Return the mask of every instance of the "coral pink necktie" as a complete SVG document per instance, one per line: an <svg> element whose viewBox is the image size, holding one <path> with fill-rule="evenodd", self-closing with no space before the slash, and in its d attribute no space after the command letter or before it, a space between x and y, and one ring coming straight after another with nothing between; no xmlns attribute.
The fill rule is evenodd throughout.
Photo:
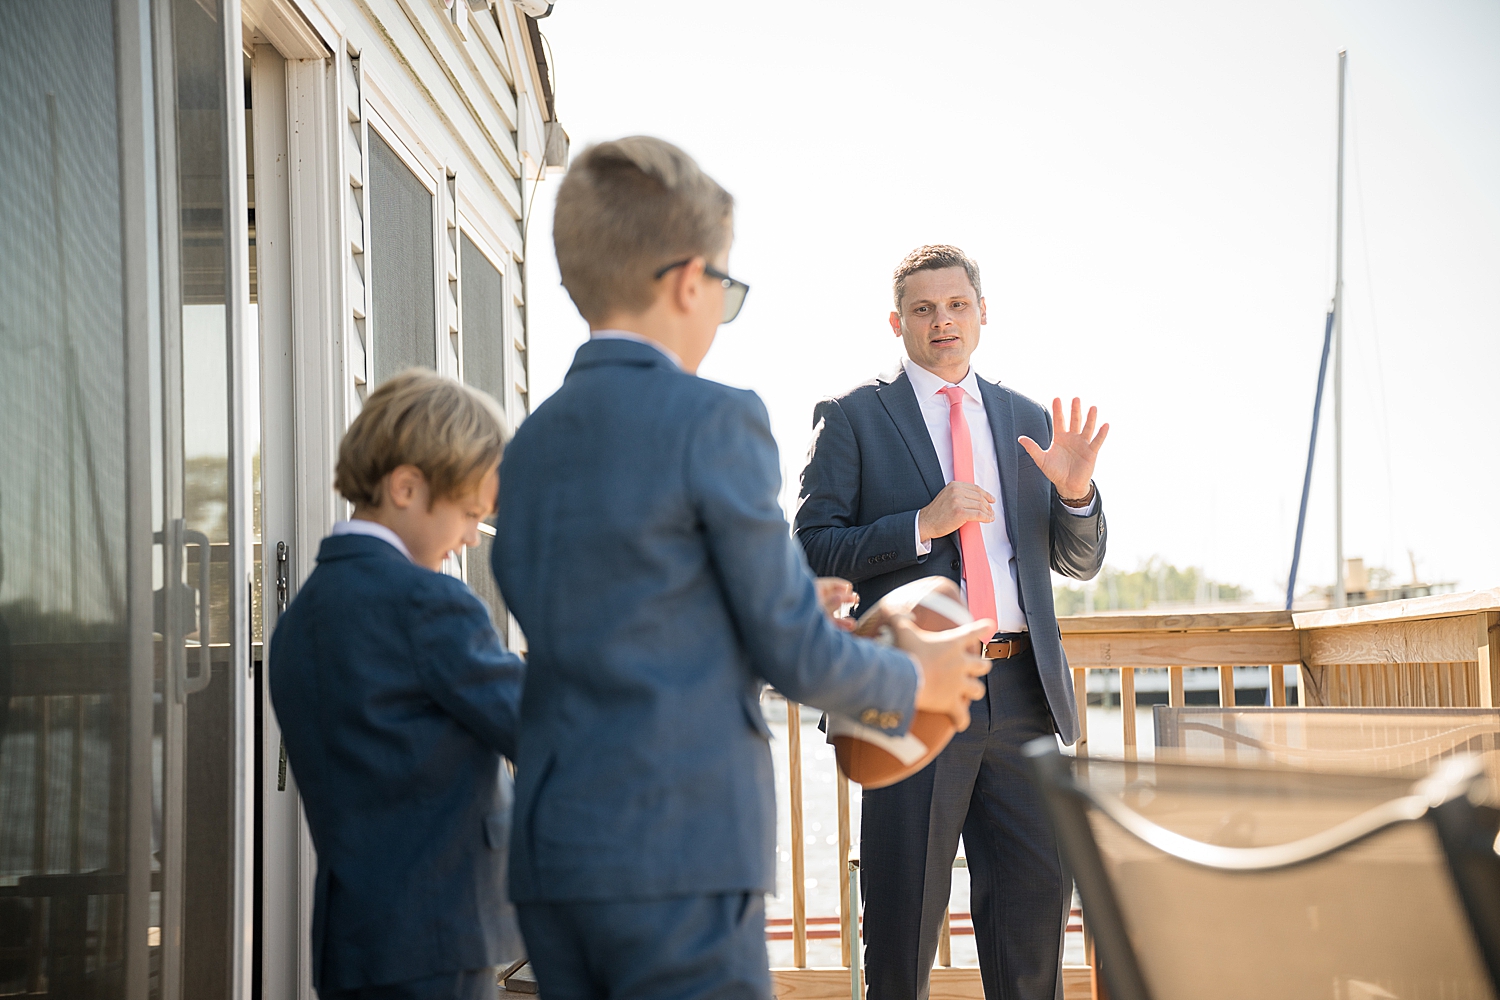
<svg viewBox="0 0 1500 1000"><path fill-rule="evenodd" d="M981 533L981 522L968 520L959 530L963 569L969 609L976 618L997 619L993 580ZM957 386L948 386L939 390L948 398L952 448L953 480L963 482L974 483L972 446L969 427L963 411L964 390Z"/></svg>

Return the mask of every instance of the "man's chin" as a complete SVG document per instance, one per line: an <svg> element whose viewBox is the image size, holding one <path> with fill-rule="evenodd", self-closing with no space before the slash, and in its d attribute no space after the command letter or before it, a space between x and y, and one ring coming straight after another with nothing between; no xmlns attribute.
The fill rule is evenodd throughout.
<svg viewBox="0 0 1500 1000"><path fill-rule="evenodd" d="M955 343L942 345L931 344L926 354L932 363L942 365L954 364L965 360L968 353L960 341Z"/></svg>

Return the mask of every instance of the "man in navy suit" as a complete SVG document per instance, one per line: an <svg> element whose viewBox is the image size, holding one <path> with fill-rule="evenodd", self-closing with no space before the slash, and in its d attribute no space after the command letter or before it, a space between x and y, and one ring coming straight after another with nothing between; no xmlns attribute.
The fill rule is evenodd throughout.
<svg viewBox="0 0 1500 1000"><path fill-rule="evenodd" d="M511 890L543 998L770 999L763 894L774 889L774 798L768 728L758 702L765 681L789 697L904 733L916 707L948 713L962 726L983 663L973 652L993 621L930 641L903 627L895 649L853 638L824 615L811 576L778 505L779 463L765 408L755 394L694 377L720 323L733 320L748 288L726 275L733 201L685 153L661 140L636 137L593 146L575 160L558 193L553 233L563 282L592 329L560 388L523 423L504 457L493 560L502 593L528 637L528 674L523 697Z"/></svg>
<svg viewBox="0 0 1500 1000"><path fill-rule="evenodd" d="M994 667L986 678L988 698L973 705L973 722L925 769L901 783L862 794L862 867L868 996L873 1000L925 1000L950 890L952 862L962 833L971 885L971 910L987 1000L1061 999L1061 945L1071 890L1038 794L1029 783L1021 748L1030 739L1057 733L1070 745L1079 735L1077 710L1053 606L1050 571L1085 580L1097 574L1105 556L1106 526L1092 472L1109 425L1096 429L1093 407L1084 421L1077 398L1066 423L1059 399L1051 412L1004 386L978 378L969 363L987 319L977 266L955 246L926 246L913 251L896 270L891 328L906 347L902 368L817 405L814 441L801 482L796 531L814 570L854 581L866 607L909 580L938 573L960 583L975 615L995 619L1000 630L984 645Z"/></svg>
<svg viewBox="0 0 1500 1000"><path fill-rule="evenodd" d="M335 485L355 506L355 519L339 523L320 547L317 566L277 624L269 650L271 694L318 857L312 932L313 983L323 1000L495 1000L496 967L519 959L522 945L505 889L512 792L500 757L514 758L523 663L502 647L485 606L462 582L439 571L447 554L478 543L478 523L491 512L504 436L503 420L493 399L432 372L413 370L388 380L373 392L341 444Z"/></svg>

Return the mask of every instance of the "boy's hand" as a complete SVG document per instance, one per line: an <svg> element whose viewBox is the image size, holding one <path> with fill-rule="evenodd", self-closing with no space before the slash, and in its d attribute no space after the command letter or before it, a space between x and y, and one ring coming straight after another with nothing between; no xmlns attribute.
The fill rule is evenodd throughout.
<svg viewBox="0 0 1500 1000"><path fill-rule="evenodd" d="M959 731L967 730L970 720L969 703L985 695L985 687L978 679L989 672L992 663L979 657L980 642L995 633L996 623L989 619L982 619L944 632L929 632L917 628L908 620L894 621L895 645L913 656L920 668L921 678L916 697L915 709L948 715Z"/></svg>
<svg viewBox="0 0 1500 1000"><path fill-rule="evenodd" d="M842 578L834 577L817 577L816 582L816 590L819 602L826 615L839 627L846 631L853 631L855 627L855 620L846 616L839 617L840 611L846 606L855 606L858 602L858 596L850 582Z"/></svg>

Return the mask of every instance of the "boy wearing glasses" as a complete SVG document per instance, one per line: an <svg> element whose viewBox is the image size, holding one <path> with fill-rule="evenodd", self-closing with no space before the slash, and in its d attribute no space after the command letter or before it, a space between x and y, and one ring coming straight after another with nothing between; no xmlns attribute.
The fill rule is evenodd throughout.
<svg viewBox="0 0 1500 1000"><path fill-rule="evenodd" d="M765 408L757 395L694 377L721 324L736 317L748 287L725 274L732 235L732 198L682 151L658 139L634 137L596 145L577 158L558 192L553 232L562 280L591 329L562 386L521 427L504 455L493 560L499 585L529 640L529 668L523 697L510 887L542 995L551 1000L586 998L771 997L764 933L764 893L774 890L774 798L768 730L758 704L764 682L797 701L904 732L916 707L946 713L962 726L984 668L973 651L995 623L983 622L942 643L901 629L895 649L852 638L824 615L813 579L778 506L779 463Z"/></svg>

